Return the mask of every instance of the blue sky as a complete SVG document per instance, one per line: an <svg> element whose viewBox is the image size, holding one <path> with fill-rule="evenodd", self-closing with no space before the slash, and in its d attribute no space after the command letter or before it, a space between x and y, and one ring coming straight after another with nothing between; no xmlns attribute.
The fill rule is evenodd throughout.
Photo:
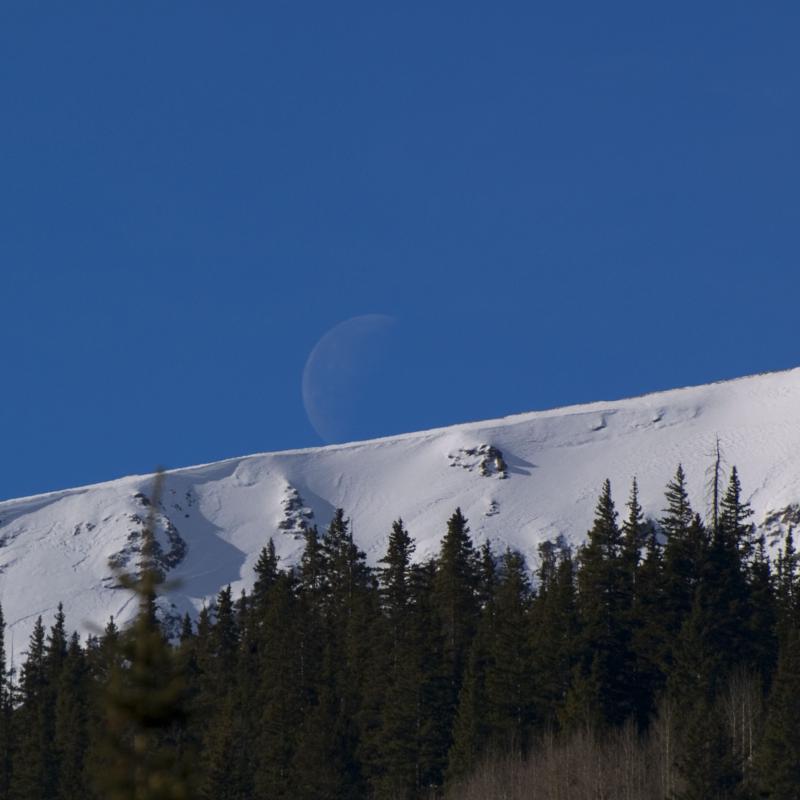
<svg viewBox="0 0 800 800"><path fill-rule="evenodd" d="M322 444L304 409L300 378L310 352L328 330L355 315L382 314L395 322L373 338L351 342L352 395L336 396L338 435L356 439L800 365L800 102L800 9L796 3L456 3L294 2L52 3L11 0L0 4L0 497L9 497L254 452Z"/></svg>

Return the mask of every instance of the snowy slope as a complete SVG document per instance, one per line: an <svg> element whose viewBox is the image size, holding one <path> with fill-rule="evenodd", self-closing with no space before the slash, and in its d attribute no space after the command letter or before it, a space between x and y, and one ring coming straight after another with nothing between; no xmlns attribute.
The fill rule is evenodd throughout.
<svg viewBox="0 0 800 800"><path fill-rule="evenodd" d="M164 569L175 583L164 603L173 614L196 610L222 586L231 583L235 593L251 584L256 554L271 535L284 562L296 560L302 548L302 526L315 522L324 527L338 505L352 518L356 538L372 562L381 557L392 520L401 515L418 542L417 557L436 551L447 517L460 505L478 542L490 537L497 547L514 546L533 558L538 542L562 534L576 544L586 535L602 480L610 477L619 507L624 504L633 475L638 477L643 505L650 516L661 513L664 486L681 460L687 472L696 510L705 510L707 473L717 435L728 465L736 464L759 523L778 536L800 510L800 369L611 402L600 402L352 444L251 456L169 472L156 523ZM118 587L108 559L123 567L136 564L137 536L148 514L152 477L135 476L103 484L0 503L0 598L8 624L7 643L19 654L39 613L48 625L58 601L64 602L69 625L84 632L102 627L111 613L123 622L135 611L126 591Z"/></svg>

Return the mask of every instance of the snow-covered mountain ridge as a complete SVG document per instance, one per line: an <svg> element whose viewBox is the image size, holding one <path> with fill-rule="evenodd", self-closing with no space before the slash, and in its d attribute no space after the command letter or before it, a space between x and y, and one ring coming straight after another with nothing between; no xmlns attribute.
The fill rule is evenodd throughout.
<svg viewBox="0 0 800 800"><path fill-rule="evenodd" d="M285 564L297 560L302 549L302 531L310 524L326 525L336 507L342 507L353 522L355 538L373 563L382 555L392 521L401 515L416 541L419 559L436 550L448 516L460 505L478 542L490 538L498 549L516 546L533 560L538 542L562 534L576 545L584 538L603 479L610 477L618 505L622 507L635 474L646 513L656 517L663 507L663 489L680 461L685 466L695 509L705 512L707 473L718 436L727 465L736 465L758 522L773 539L800 522L800 369L613 401L580 405L337 446L255 455L169 472L155 517L161 564L172 584L163 606L167 613L193 612L229 582L235 591L250 587L258 552L271 535ZM7 642L19 654L38 614L48 623L59 601L64 603L68 624L84 632L102 627L112 613L122 623L135 612L128 592L119 586L112 566L136 565L140 533L151 510L152 476L133 476L107 483L0 503L0 598L8 625Z"/></svg>

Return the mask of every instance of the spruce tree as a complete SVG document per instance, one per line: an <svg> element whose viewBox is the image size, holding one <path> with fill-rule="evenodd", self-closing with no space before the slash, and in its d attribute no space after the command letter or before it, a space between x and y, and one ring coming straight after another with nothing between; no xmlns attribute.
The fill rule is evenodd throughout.
<svg viewBox="0 0 800 800"><path fill-rule="evenodd" d="M639 501L639 492L637 479L633 478L629 499L627 505L628 513L621 526L621 558L623 605L630 615L634 606L639 568L641 563L642 555L647 546L649 527L645 520L643 510Z"/></svg>
<svg viewBox="0 0 800 800"><path fill-rule="evenodd" d="M800 717L800 636L796 628L787 633L781 649L776 675L769 699L767 718L763 736L756 755L757 782L762 796L775 800L796 800L800 784L800 739L797 735L797 722Z"/></svg>
<svg viewBox="0 0 800 800"><path fill-rule="evenodd" d="M632 647L634 658L633 695L637 721L640 729L644 729L655 712L656 698L664 688L671 640L664 614L667 587L664 572L662 549L655 529L651 526L647 534L644 556L637 572L632 611Z"/></svg>
<svg viewBox="0 0 800 800"><path fill-rule="evenodd" d="M790 526L785 537L783 547L778 556L776 583L776 598L777 630L779 638L783 640L798 624L798 601L800 594L798 587L798 557L794 543L793 530Z"/></svg>
<svg viewBox="0 0 800 800"><path fill-rule="evenodd" d="M707 552L706 531L699 516L694 513L690 505L683 468L679 464L674 479L668 484L665 495L667 506L659 522L666 540L663 552L663 590L661 610L665 640L662 648L664 661L663 668L669 670L673 647L683 624L691 611L695 589L703 569Z"/></svg>
<svg viewBox="0 0 800 800"><path fill-rule="evenodd" d="M279 572L265 599L258 655L257 687L254 699L259 716L253 729L256 735L254 773L255 796L277 800L289 800L293 797L292 764L305 709L304 704L303 686L297 677L301 674L303 653L298 644L298 629L302 629L300 604L295 594L292 575L285 572Z"/></svg>
<svg viewBox="0 0 800 800"><path fill-rule="evenodd" d="M413 585L411 560L416 545L403 525L402 520L397 520L392 526L385 555L379 562L378 576L382 615L373 622L371 640L373 649L365 706L360 754L376 798L410 797L414 788L415 726L418 698L415 683L417 676L417 664L412 627Z"/></svg>
<svg viewBox="0 0 800 800"><path fill-rule="evenodd" d="M251 788L244 779L241 762L244 742L240 728L236 721L237 710L230 692L224 697L219 699L213 730L210 735L205 750L205 771L200 796L204 800L249 800L252 796Z"/></svg>
<svg viewBox="0 0 800 800"><path fill-rule="evenodd" d="M429 793L443 783L452 736L453 709L451 660L441 619L439 569L436 560L429 560L412 568L413 608L410 628L412 637L410 655L413 664L412 679L405 685L414 688L417 697L414 723L414 782L417 794Z"/></svg>
<svg viewBox="0 0 800 800"><path fill-rule="evenodd" d="M498 751L523 753L527 750L535 720L532 662L528 639L524 634L529 624L531 589L525 559L520 553L508 550L504 555L501 562L491 616L492 633L485 681L486 687L486 719L491 743Z"/></svg>
<svg viewBox="0 0 800 800"><path fill-rule="evenodd" d="M256 577L253 589L253 596L257 608L261 608L265 603L269 591L276 581L278 576L278 561L273 540L274 539L270 538L267 545L261 550L256 564L254 569Z"/></svg>
<svg viewBox="0 0 800 800"><path fill-rule="evenodd" d="M496 586L497 574L496 558L492 548L491 543L487 540L482 544L478 554L478 596L480 608L484 609L492 602Z"/></svg>
<svg viewBox="0 0 800 800"><path fill-rule="evenodd" d="M7 667L5 644L5 623L3 614L2 605L0 605L0 797L9 797L11 784L12 744L13 740L11 706L11 689Z"/></svg>
<svg viewBox="0 0 800 800"><path fill-rule="evenodd" d="M104 696L106 721L105 760L107 767L93 775L99 795L108 800L187 800L192 794L187 754L180 751L176 743L178 730L186 724L185 681L179 671L176 656L165 639L156 618L156 597L163 577L155 562L156 545L153 530L154 518L152 512L143 532L139 576L121 575L120 580L139 600L139 609L134 624L116 639L121 657L114 666ZM163 478L160 473L156 479L152 508L157 508Z"/></svg>
<svg viewBox="0 0 800 800"><path fill-rule="evenodd" d="M603 720L613 724L621 724L634 710L630 691L633 665L633 658L630 648L631 633L629 612L630 604L622 535L617 523L617 514L612 497L610 482L606 479L597 504L594 523L585 546L580 551L578 578L578 597L582 632L583 662L584 674L588 676L590 670L594 671L593 682L599 693L594 704L601 709Z"/></svg>
<svg viewBox="0 0 800 800"><path fill-rule="evenodd" d="M450 682L450 707L447 711L447 720L453 721L472 639L475 634L479 615L478 586L478 575L475 552L469 533L469 527L459 508L448 520L447 530L442 540L438 560L435 586L437 607L439 612L445 650L445 666Z"/></svg>
<svg viewBox="0 0 800 800"><path fill-rule="evenodd" d="M571 677L580 657L579 633L580 629L574 560L570 549L561 541L542 543L539 547L539 566L536 573L537 591L532 603L528 633L532 658L532 676L531 687L534 693L535 715L541 729L554 728L561 713L571 681Z"/></svg>
<svg viewBox="0 0 800 800"><path fill-rule="evenodd" d="M403 636L403 623L407 620L411 598L411 561L415 548L415 544L403 525L402 520L398 520L393 525L388 542L386 555L378 562L381 566L378 572L382 607L389 623L392 634L392 644L393 650L397 648Z"/></svg>
<svg viewBox="0 0 800 800"><path fill-rule="evenodd" d="M735 755L730 733L718 707L707 702L701 702L691 709L684 723L684 731L677 761L678 773L682 780L682 788L674 794L675 800L736 800L742 785L741 765Z"/></svg>
<svg viewBox="0 0 800 800"><path fill-rule="evenodd" d="M31 635L25 662L22 668L19 688L21 707L18 713L19 724L12 778L12 796L17 800L48 800L56 795L55 755L53 748L53 717L51 712L52 700L48 678L46 636L42 618L38 617Z"/></svg>
<svg viewBox="0 0 800 800"><path fill-rule="evenodd" d="M74 633L70 639L63 661L56 689L54 729L54 743L58 761L57 800L85 800L89 790L86 780L85 765L88 746L88 674L85 653L81 647L78 636Z"/></svg>
<svg viewBox="0 0 800 800"><path fill-rule="evenodd" d="M451 784L468 776L486 753L491 741L492 728L490 724L489 699L487 693L487 672L493 662L493 646L495 614L491 605L484 608L471 648L467 667L459 696L459 701L452 732L453 743L448 754L447 782Z"/></svg>

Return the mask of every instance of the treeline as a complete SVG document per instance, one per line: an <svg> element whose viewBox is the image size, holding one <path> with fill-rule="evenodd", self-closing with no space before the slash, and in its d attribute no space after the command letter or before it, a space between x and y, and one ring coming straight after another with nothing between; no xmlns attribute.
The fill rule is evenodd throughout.
<svg viewBox="0 0 800 800"><path fill-rule="evenodd" d="M121 632L111 619L104 633L81 643L59 612L48 630L38 619L19 675L0 670L0 797L12 800L164 798L342 800L361 798L528 798L795 798L800 796L800 653L797 561L790 532L773 564L756 532L735 469L723 488L718 460L713 471L710 509L705 522L691 507L681 467L666 488L665 511L658 521L645 520L635 482L621 516L606 481L585 544L574 554L562 539L542 544L533 576L520 552L476 548L459 509L449 518L437 557L416 563L412 538L400 520L393 525L384 557L370 569L341 509L323 533L310 529L299 565L281 569L271 540L260 553L252 592L236 597L225 587L195 623L185 618L179 641L169 642L156 620L158 573L151 534L145 533L139 576L124 578L142 604L135 625Z"/></svg>

